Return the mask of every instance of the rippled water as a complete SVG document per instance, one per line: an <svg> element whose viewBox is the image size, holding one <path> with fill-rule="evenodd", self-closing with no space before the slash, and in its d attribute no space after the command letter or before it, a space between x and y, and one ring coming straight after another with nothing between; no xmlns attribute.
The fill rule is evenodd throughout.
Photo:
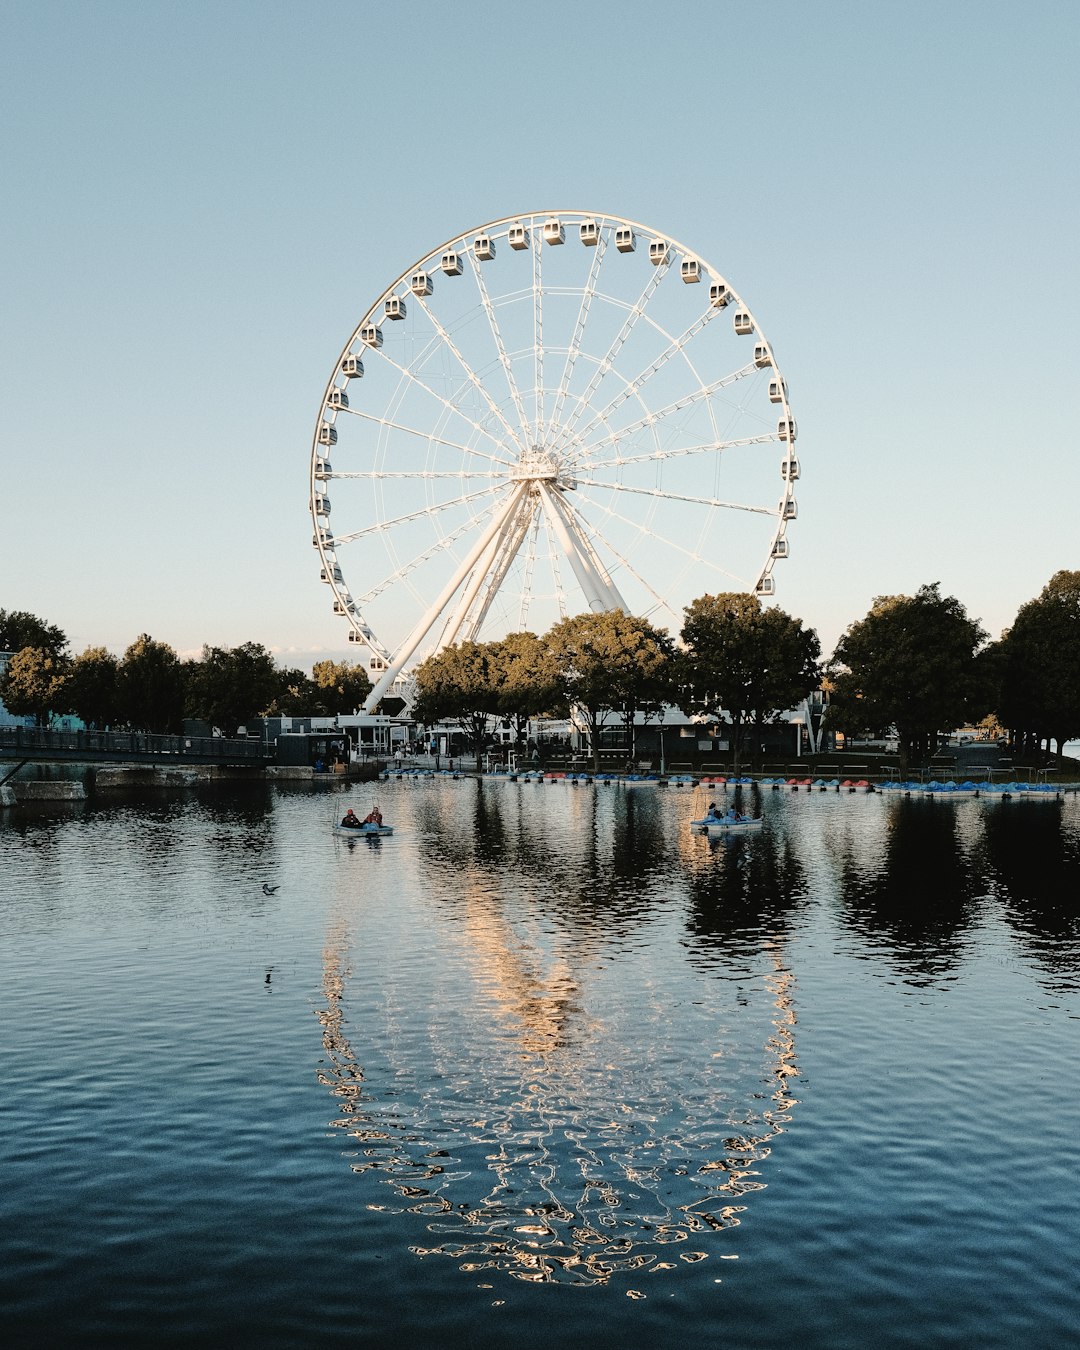
<svg viewBox="0 0 1080 1350"><path fill-rule="evenodd" d="M729 1346L1066 1346L1080 1343L1077 1053L1080 1048L1080 802L917 802L832 794L767 794L763 833L722 843L689 834L701 794L465 781L380 784L378 799L395 836L373 841L334 837L329 827L348 802L365 807L371 791L210 790L6 813L0 824L0 1331L8 1344L131 1345L676 1346L694 1337Z"/></svg>

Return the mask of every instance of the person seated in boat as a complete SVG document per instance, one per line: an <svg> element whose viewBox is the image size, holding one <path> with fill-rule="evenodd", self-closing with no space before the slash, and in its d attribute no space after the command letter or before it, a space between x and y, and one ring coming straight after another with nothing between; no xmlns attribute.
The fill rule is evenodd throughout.
<svg viewBox="0 0 1080 1350"><path fill-rule="evenodd" d="M352 808L350 806L341 821L341 826L349 828L359 828L361 824L360 820L356 816Z"/></svg>
<svg viewBox="0 0 1080 1350"><path fill-rule="evenodd" d="M364 819L364 824L369 825L382 826L383 822L383 818L381 813L377 807L373 807L369 813Z"/></svg>
<svg viewBox="0 0 1080 1350"><path fill-rule="evenodd" d="M718 815L715 802L710 802L706 812L706 820L713 821L719 820L722 818Z"/></svg>

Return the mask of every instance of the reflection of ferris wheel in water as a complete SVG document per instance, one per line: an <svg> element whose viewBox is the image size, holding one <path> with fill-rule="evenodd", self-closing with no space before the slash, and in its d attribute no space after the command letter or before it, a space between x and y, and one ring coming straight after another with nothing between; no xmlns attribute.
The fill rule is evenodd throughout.
<svg viewBox="0 0 1080 1350"><path fill-rule="evenodd" d="M397 677L435 649L464 640L488 641L524 627L541 633L567 614L620 608L678 632L685 604L703 593L744 589L772 595L774 562L787 556L786 525L795 515L795 424L773 350L744 302L712 268L666 236L618 217L569 211L508 217L451 239L404 271L372 305L342 351L324 393L311 456L311 509L323 574L353 641L367 648L376 683L366 705L372 709Z"/></svg>

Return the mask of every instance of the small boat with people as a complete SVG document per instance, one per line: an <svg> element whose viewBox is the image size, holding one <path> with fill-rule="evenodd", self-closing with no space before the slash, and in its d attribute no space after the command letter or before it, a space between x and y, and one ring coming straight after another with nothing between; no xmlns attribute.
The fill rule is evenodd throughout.
<svg viewBox="0 0 1080 1350"><path fill-rule="evenodd" d="M380 810L375 806L363 820L356 816L352 808L348 808L342 820L334 825L334 834L352 837L379 837L393 835L393 827L385 824Z"/></svg>
<svg viewBox="0 0 1080 1350"><path fill-rule="evenodd" d="M753 833L763 827L764 817L751 817L737 811L732 807L720 813L717 809L715 803L711 802L703 819L690 821L690 827L693 832L721 835Z"/></svg>

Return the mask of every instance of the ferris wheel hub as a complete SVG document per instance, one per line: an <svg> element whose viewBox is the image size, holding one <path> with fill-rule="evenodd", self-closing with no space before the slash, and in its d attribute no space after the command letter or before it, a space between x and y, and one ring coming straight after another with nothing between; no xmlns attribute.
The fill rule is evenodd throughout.
<svg viewBox="0 0 1080 1350"><path fill-rule="evenodd" d="M565 462L563 456L557 451L549 447L537 444L533 445L522 451L517 464L510 474L511 479L536 484L545 482L562 489L572 489L575 485L574 480L565 475Z"/></svg>

